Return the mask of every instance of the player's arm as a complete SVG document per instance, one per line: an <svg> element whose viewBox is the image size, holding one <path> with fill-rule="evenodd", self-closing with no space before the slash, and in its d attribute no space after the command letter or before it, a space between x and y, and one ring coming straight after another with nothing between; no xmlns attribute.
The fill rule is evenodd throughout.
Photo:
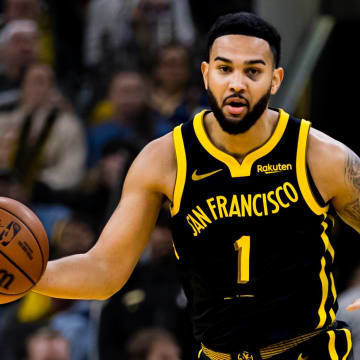
<svg viewBox="0 0 360 360"><path fill-rule="evenodd" d="M338 142L316 130L312 130L311 136L309 138L308 161L311 172L318 187L325 201L330 201L337 213L343 221L360 233L360 157L343 144ZM348 307L347 310L354 310L360 308L360 298Z"/></svg>
<svg viewBox="0 0 360 360"><path fill-rule="evenodd" d="M106 299L116 292L126 283L146 245L150 234L156 222L159 211L166 197L171 196L171 183L175 177L173 162L174 158L171 134L168 135L147 145L133 163L126 177L120 202L107 224L94 247L85 254L75 255L49 262L46 270L40 281L33 290L39 293L53 297L80 299Z"/></svg>
<svg viewBox="0 0 360 360"><path fill-rule="evenodd" d="M346 150L343 171L344 184L341 192L334 199L333 204L339 215L344 221L358 232L360 233L360 159L354 152L349 149ZM360 308L360 299L357 299L346 308L349 312Z"/></svg>

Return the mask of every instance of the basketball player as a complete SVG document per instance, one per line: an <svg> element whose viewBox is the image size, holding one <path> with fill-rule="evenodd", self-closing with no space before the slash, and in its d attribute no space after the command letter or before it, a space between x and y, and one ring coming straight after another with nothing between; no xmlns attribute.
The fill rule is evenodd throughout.
<svg viewBox="0 0 360 360"><path fill-rule="evenodd" d="M209 33L209 58L200 65L212 110L198 113L193 120L175 128L173 132L149 144L132 164L124 185L122 199L95 246L86 254L73 256L49 263L47 270L35 290L53 297L96 299L105 299L120 289L128 279L144 248L164 200L170 200L175 253L183 277L196 339L203 345L198 358L223 360L240 359L347 359L351 350L351 334L346 324L336 321L336 292L332 273L334 256L331 234L334 219L328 211L330 204L347 224L360 231L360 159L345 146L313 128L308 121L296 119L283 110L268 108L269 98L280 88L284 71L279 65L280 51L280 37L275 29L256 15L239 13L220 17ZM360 307L359 301L349 306L349 311Z"/></svg>

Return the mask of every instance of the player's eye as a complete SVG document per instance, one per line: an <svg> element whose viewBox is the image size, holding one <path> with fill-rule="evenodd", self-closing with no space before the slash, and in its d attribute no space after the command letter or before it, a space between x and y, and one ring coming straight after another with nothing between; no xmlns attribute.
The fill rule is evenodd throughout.
<svg viewBox="0 0 360 360"><path fill-rule="evenodd" d="M247 75L251 78L255 78L260 74L260 70L256 68L248 68L246 71Z"/></svg>
<svg viewBox="0 0 360 360"><path fill-rule="evenodd" d="M231 69L229 66L225 65L220 65L219 67L218 65L218 70L222 73L228 73L232 70Z"/></svg>

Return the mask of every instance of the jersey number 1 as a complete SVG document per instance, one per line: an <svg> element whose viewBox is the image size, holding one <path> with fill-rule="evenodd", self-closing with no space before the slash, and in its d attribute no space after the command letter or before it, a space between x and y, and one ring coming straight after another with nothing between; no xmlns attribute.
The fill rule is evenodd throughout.
<svg viewBox="0 0 360 360"><path fill-rule="evenodd" d="M248 282L249 282L250 262L250 236L242 236L241 238L237 240L234 244L235 251L239 252L238 253L238 268L237 283L244 284Z"/></svg>

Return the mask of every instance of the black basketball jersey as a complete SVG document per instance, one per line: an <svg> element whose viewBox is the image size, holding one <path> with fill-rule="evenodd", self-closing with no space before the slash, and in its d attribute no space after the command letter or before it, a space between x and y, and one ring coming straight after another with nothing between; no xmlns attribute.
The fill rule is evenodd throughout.
<svg viewBox="0 0 360 360"><path fill-rule="evenodd" d="M187 296L196 339L211 349L222 352L237 352L245 346L263 347L303 333L326 327L334 321L337 308L333 271L334 251L330 239L334 219L328 212L328 206L317 199L307 171L306 158L306 149L310 122L291 117L280 108L278 124L272 135L265 144L247 155L241 164L233 157L215 147L208 138L203 123L204 111L196 115L193 120L175 128L173 133L177 162L177 175L171 212L171 222L175 252L183 279L184 289Z"/></svg>

